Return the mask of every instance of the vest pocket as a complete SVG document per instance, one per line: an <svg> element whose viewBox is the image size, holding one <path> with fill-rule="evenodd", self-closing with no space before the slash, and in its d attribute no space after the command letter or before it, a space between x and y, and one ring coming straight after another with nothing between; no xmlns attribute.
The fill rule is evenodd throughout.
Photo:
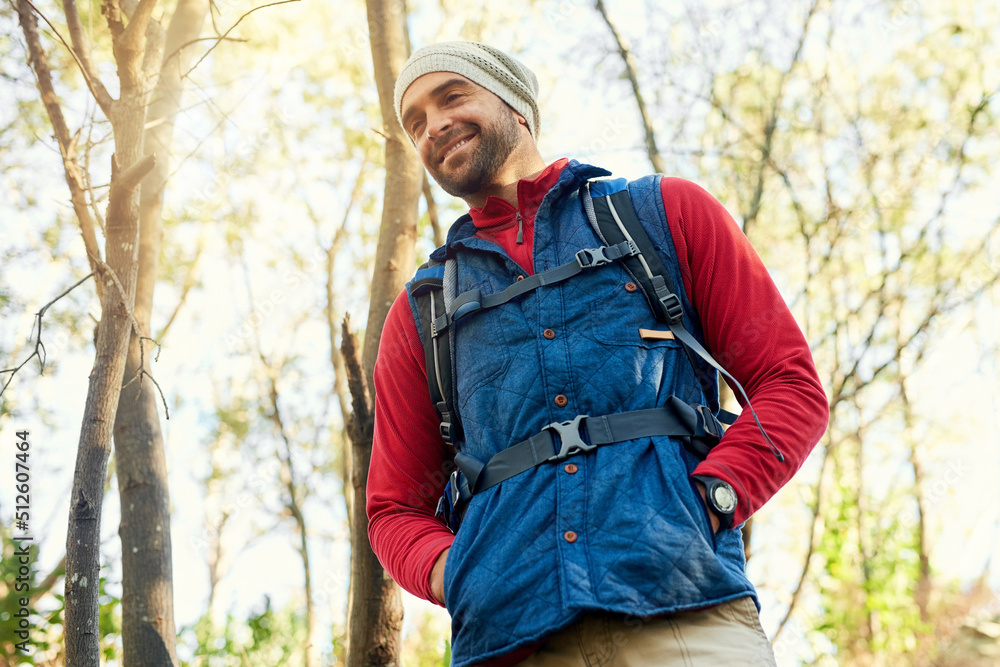
<svg viewBox="0 0 1000 667"><path fill-rule="evenodd" d="M630 303L622 304L620 299L613 299L603 303L590 303L590 335L601 344L622 347L635 347L649 349L680 349L681 343L673 338L666 324L656 321L642 296L629 295L628 299Z"/></svg>

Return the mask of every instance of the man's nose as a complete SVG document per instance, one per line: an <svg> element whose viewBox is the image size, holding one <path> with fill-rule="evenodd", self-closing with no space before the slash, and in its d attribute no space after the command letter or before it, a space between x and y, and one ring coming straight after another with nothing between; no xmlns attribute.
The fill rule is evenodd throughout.
<svg viewBox="0 0 1000 667"><path fill-rule="evenodd" d="M448 113L440 111L431 111L427 113L426 128L428 138L433 140L445 133L451 127L452 123L451 117Z"/></svg>

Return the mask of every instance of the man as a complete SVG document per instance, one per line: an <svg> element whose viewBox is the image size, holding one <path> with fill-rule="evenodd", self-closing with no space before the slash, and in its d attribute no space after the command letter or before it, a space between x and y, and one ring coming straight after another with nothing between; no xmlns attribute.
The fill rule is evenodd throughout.
<svg viewBox="0 0 1000 667"><path fill-rule="evenodd" d="M724 208L701 188L682 179L650 177L627 185L639 219L677 288L686 327L745 388L761 427L748 406L702 461L682 439L665 435L618 440L559 460L548 460L474 493L455 535L434 513L454 451L475 469L541 432L555 448L575 439L569 429L606 415L659 414L679 400L718 412L717 380L699 380L698 363L656 319L641 290L617 260L527 292L497 307L449 321L461 436L449 446L430 398L417 302L410 290L400 293L387 318L375 371L376 423L368 493L371 544L391 577L414 594L448 608L453 620L453 665L742 665L773 664L773 654L758 621L755 590L745 576L740 525L790 479L826 428L829 410L808 346L760 260ZM609 172L562 158L546 166L534 144L539 130L536 77L521 62L491 47L468 41L425 46L410 57L396 84L396 110L424 165L442 188L471 207L449 232L448 244L431 255L452 267L455 295L478 289L484 298L571 261L580 250L605 246L588 220L588 181Z"/></svg>

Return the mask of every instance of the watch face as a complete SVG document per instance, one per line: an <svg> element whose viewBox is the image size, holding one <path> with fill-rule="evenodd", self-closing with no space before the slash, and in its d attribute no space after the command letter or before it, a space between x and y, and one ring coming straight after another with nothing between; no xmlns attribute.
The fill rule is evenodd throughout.
<svg viewBox="0 0 1000 667"><path fill-rule="evenodd" d="M713 502L720 511L728 513L734 511L736 506L737 500L734 491L726 484L717 484L712 491Z"/></svg>

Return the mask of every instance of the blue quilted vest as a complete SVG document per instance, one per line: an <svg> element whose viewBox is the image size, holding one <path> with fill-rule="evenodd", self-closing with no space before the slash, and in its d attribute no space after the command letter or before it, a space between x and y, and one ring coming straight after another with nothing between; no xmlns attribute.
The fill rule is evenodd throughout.
<svg viewBox="0 0 1000 667"><path fill-rule="evenodd" d="M689 476L699 461L676 438L656 437L611 444L558 463L543 464L473 496L447 559L444 585L446 605L452 617L452 665L472 665L538 641L572 622L590 609L641 617L704 607L756 593L744 573L744 552L739 526L713 537L706 511ZM580 414L601 415L662 406L669 396L718 408L717 397L707 400L682 347L674 340L642 340L638 328L662 329L640 291L625 290L630 278L617 261L556 285L542 287L502 306L463 318L454 325L458 409L465 432L458 448L484 462L498 452L533 435L548 423L567 421ZM571 161L541 204L535 221L534 268L537 273L570 262L578 250L604 245L587 222L579 188L587 179L609 175L605 170ZM479 238L468 214L452 225L447 244L431 256L439 261L453 256L457 263L457 294L477 287L486 296L510 286L523 271L498 245ZM700 326L685 296L656 176L628 183L636 212L665 263L684 306L686 328L703 343ZM419 313L411 295L410 306L420 331Z"/></svg>

